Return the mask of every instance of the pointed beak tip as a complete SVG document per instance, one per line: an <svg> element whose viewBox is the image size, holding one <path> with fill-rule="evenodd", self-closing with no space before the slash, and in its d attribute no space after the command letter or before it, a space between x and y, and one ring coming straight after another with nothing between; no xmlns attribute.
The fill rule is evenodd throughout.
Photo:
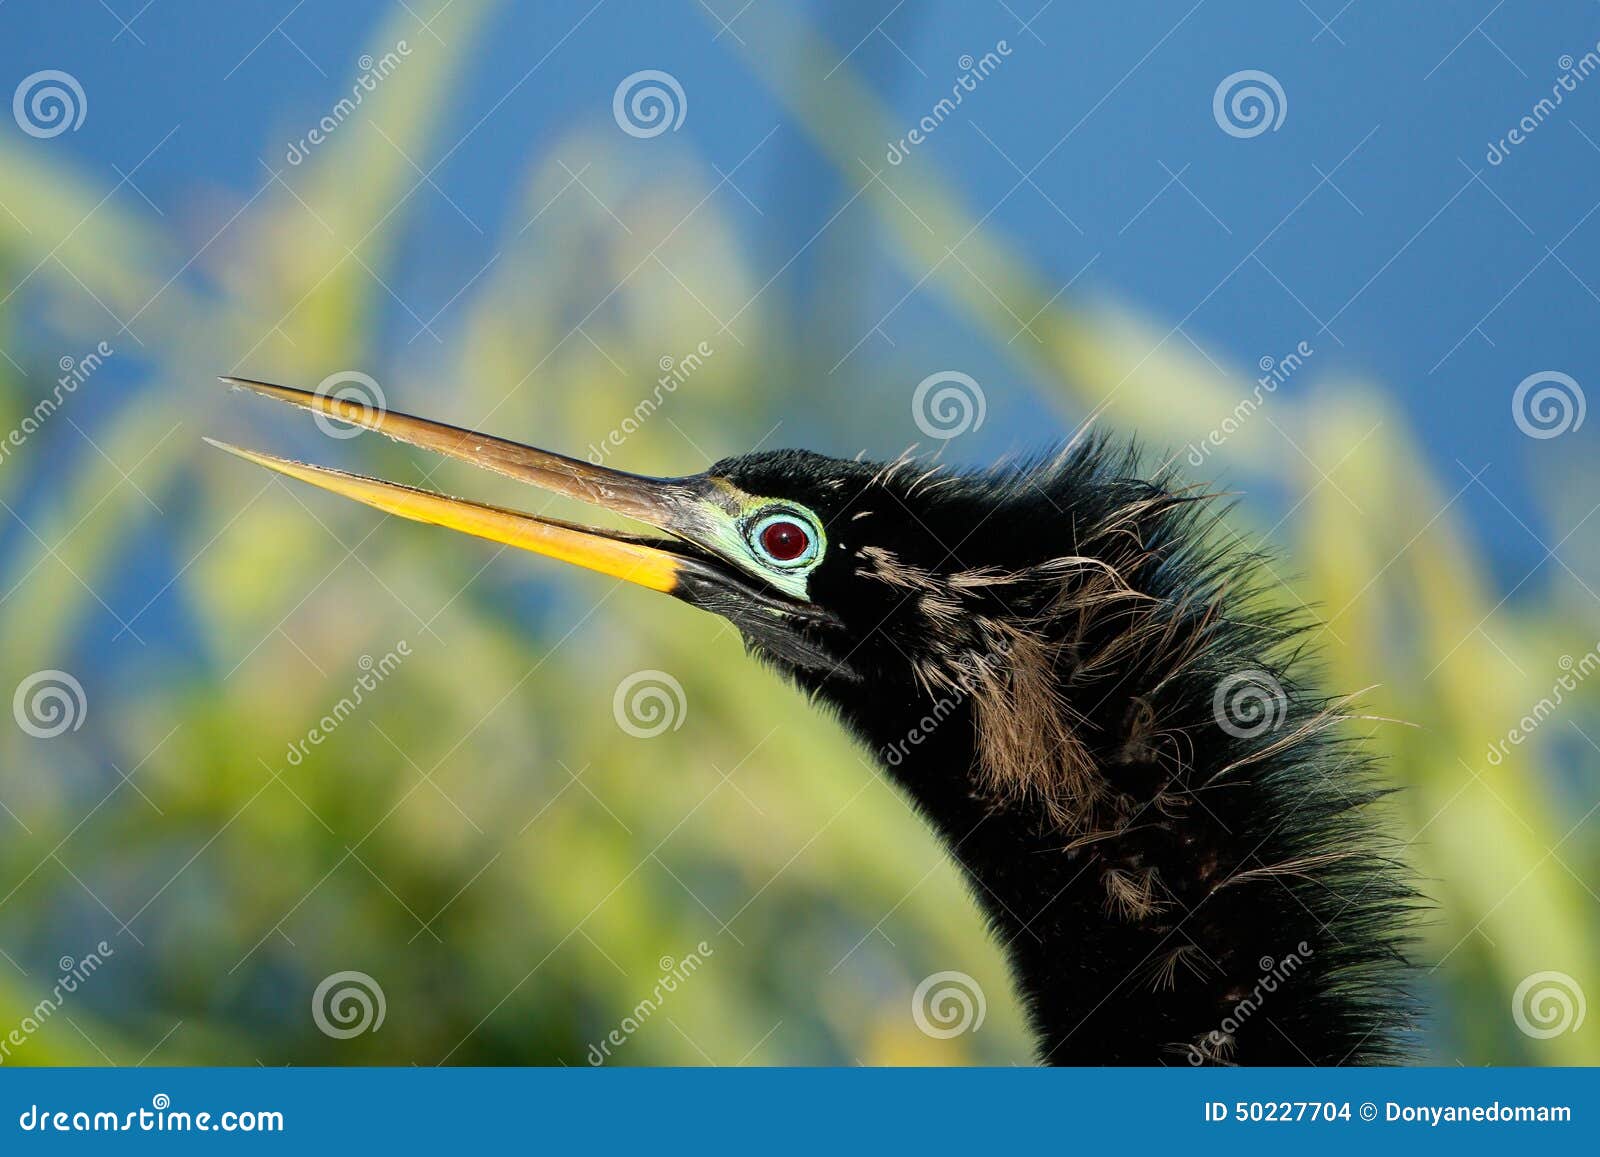
<svg viewBox="0 0 1600 1157"><path fill-rule="evenodd" d="M276 468L269 456L223 441L202 435L202 441L212 447L242 460L270 468Z"/></svg>
<svg viewBox="0 0 1600 1157"><path fill-rule="evenodd" d="M313 410L324 408L324 400L319 395L280 385L233 375L218 375L216 380L228 388L252 393L288 402Z"/></svg>

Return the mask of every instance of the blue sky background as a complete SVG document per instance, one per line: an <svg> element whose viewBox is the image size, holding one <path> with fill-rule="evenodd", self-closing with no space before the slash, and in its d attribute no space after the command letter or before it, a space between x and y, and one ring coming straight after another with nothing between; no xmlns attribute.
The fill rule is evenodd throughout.
<svg viewBox="0 0 1600 1157"><path fill-rule="evenodd" d="M1221 3L909 2L799 5L870 87L911 124L950 88L960 58L1007 40L1014 54L957 116L919 149L967 203L1059 286L1090 264L1071 292L1121 302L1243 369L1307 340L1319 351L1315 368L1285 392L1364 375L1399 397L1447 486L1486 465L1493 494L1475 487L1461 499L1502 579L1511 586L1544 551L1516 519L1547 535L1539 472L1555 461L1510 422L1510 393L1528 373L1556 368L1584 381L1594 373L1600 282L1594 259L1600 228L1600 79L1590 79L1498 167L1484 155L1556 83L1563 56L1580 57L1600 40L1600 5L1581 0L1537 4ZM618 78L641 67L676 75L689 93L689 115L675 141L726 171L775 128L737 182L762 214L727 199L755 268L777 271L850 195L738 49L739 27L771 2L650 3L611 1L507 6L497 12L448 114L450 126L474 126L412 200L396 290L419 316L432 317L490 257L526 166L578 125L604 123ZM196 244L213 230L215 201L248 198L296 138L345 92L387 6L376 1L326 4L12 0L0 13L0 78L7 88L41 66L70 70L89 95L89 114L80 131L27 145L73 161L108 190L137 164L136 186L113 194L124 208L148 212L141 195ZM825 285L820 245L796 259L773 288L810 313L832 365L905 290L903 279L867 267L862 287ZM1218 131L1210 101L1220 76L1246 67L1270 72L1285 88L1288 112L1279 130L1240 140ZM895 317L923 343L930 368L959 363L972 338L917 299ZM1038 414L997 410L974 453L1039 439ZM417 328L394 306L395 341L409 341ZM1055 150L1014 193L1017 172Z"/></svg>

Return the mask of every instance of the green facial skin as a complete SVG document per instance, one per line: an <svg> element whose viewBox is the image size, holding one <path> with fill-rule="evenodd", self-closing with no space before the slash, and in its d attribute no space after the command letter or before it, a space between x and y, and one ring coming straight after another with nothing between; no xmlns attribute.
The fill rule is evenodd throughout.
<svg viewBox="0 0 1600 1157"><path fill-rule="evenodd" d="M746 499L738 513L732 515L714 505L707 508L703 545L791 598L809 602L808 576L826 555L827 543L820 519L806 507L793 502L751 497ZM805 528L812 538L812 550L800 560L786 564L770 559L753 546L751 540L755 528L772 515L786 515Z"/></svg>

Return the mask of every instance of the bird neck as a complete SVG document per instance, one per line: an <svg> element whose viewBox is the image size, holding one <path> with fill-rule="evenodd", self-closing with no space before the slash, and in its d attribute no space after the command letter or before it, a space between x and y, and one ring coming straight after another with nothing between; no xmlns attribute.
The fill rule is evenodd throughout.
<svg viewBox="0 0 1600 1157"><path fill-rule="evenodd" d="M1356 809L1369 798L1346 752L1339 758L1323 734L1330 707L1285 693L1275 733L1244 742L1213 718L1214 673L1172 673L1170 661L1147 666L1133 660L1097 686L1095 711L1078 710L1081 688L1063 685L1028 701L1026 718L1003 720L980 688L957 686L937 694L920 686L832 698L890 775L924 813L964 870L1009 962L1044 1064L1332 1064L1382 1060L1395 1056L1406 1007L1394 975L1402 962L1394 926L1410 895L1388 863L1366 849L1371 829ZM1021 743L1019 727L1041 736L1075 735L1071 762L1080 780L1061 792L999 784L1018 773L1004 745Z"/></svg>
<svg viewBox="0 0 1600 1157"><path fill-rule="evenodd" d="M1219 533L1205 497L1163 472L1144 482L1138 453L1089 440L1039 465L907 480L889 466L877 484L901 486L891 509L913 512L895 542L856 549L852 613L870 628L849 638L840 670L795 672L819 698L831 702L935 827L965 871L1011 966L1045 1061L1060 1064L1335 1064L1393 1059L1407 1051L1406 951L1416 901L1365 806L1377 798L1362 752L1337 731L1347 704L1311 693L1299 677L1312 623L1281 609L1280 582L1233 538ZM932 549L913 533L939 527Z"/></svg>

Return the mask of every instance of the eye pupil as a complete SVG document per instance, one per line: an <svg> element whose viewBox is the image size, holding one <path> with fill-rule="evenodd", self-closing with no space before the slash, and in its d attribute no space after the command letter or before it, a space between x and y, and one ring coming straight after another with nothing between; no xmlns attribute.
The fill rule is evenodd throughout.
<svg viewBox="0 0 1600 1157"><path fill-rule="evenodd" d="M807 531L795 522L787 520L774 520L760 531L760 545L771 557L782 562L792 561L802 555L810 546L810 537Z"/></svg>

